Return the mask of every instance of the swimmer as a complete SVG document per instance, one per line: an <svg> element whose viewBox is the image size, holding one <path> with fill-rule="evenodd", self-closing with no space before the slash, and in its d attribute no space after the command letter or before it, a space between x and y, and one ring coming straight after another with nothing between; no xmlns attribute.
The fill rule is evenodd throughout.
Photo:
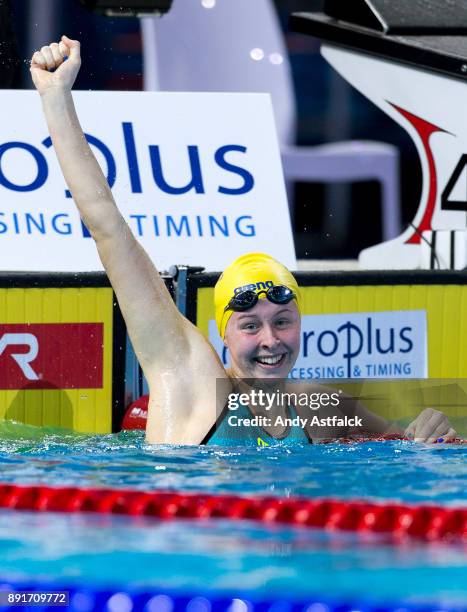
<svg viewBox="0 0 467 612"><path fill-rule="evenodd" d="M65 179L82 218L95 241L100 258L115 292L136 354L148 383L150 395L146 433L147 442L157 444L188 444L215 443L227 423L226 407L232 392L242 390L241 378L270 380L286 378L298 355L300 343L300 292L294 277L283 265L265 254L249 254L238 259L225 270L215 288L216 321L221 335L230 352L232 367L227 373L214 349L197 328L180 314L149 256L135 238L117 207L107 182L85 138L75 111L71 91L80 67L80 43L63 36L59 42L51 44L34 53L31 63L32 79L40 95L51 138ZM405 433L422 442L446 441L455 437L455 433L444 413L427 408L411 423ZM369 411L356 402L347 402L340 416L362 417L363 427L342 425L339 435L404 433L401 429ZM262 421L255 432L262 445L286 437L309 440L329 433L312 425L305 428ZM291 420L300 416L298 407L280 405L274 413ZM249 417L266 415L249 405L243 409ZM324 389L315 385L306 385L309 390ZM288 383L282 383L281 390L288 390Z"/></svg>

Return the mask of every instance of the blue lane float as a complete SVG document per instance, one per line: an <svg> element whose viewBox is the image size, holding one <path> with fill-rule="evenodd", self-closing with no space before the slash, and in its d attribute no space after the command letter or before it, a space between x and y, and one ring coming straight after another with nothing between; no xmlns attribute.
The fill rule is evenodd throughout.
<svg viewBox="0 0 467 612"><path fill-rule="evenodd" d="M29 597L31 603L21 603L21 610L48 611L58 612L64 606L68 612L93 612L97 611L116 612L397 612L462 612L466 609L461 605L443 605L439 603L418 603L402 601L388 601L378 602L368 599L335 599L319 595L299 600L290 600L286 598L270 599L262 599L254 595L242 593L221 594L213 592L191 594L159 590L113 589L96 588L84 585L79 586L54 583L20 582L0 579L0 610L10 611L18 606L7 598L12 594L27 594L23 601ZM39 603L40 596L52 593L67 593L60 603Z"/></svg>

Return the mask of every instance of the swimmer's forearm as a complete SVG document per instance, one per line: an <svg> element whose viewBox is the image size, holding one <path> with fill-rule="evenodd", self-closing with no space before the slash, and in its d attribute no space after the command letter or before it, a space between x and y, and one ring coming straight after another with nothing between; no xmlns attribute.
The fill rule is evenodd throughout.
<svg viewBox="0 0 467 612"><path fill-rule="evenodd" d="M77 116L70 91L55 88L48 91L41 96L44 112L54 147L62 172L83 220L90 232L97 241L110 235L118 227L125 223L115 203L106 179L85 137Z"/></svg>
<svg viewBox="0 0 467 612"><path fill-rule="evenodd" d="M404 434L404 429L400 427L400 426L393 422L388 421L388 426L386 429L383 433L385 435L399 435L403 436Z"/></svg>
<svg viewBox="0 0 467 612"><path fill-rule="evenodd" d="M349 433L356 434L387 435L403 435L404 431L396 424L370 410L358 401L352 400L349 402L350 406L350 411L355 416L359 417L361 424L352 429Z"/></svg>
<svg viewBox="0 0 467 612"><path fill-rule="evenodd" d="M47 91L41 98L52 141L65 179L84 222L95 240L100 258L117 296L136 354L147 376L150 368L158 359L159 355L168 355L167 346L173 346L175 351L181 350L185 340L182 330L181 319L171 297L150 258L135 238L116 205L106 179L85 138L77 116L70 91L55 88Z"/></svg>

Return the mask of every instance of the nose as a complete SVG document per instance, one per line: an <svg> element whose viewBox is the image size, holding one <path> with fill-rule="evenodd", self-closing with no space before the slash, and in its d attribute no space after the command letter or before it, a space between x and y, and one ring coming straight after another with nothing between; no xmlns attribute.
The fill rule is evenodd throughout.
<svg viewBox="0 0 467 612"><path fill-rule="evenodd" d="M276 331L272 325L268 324L263 324L261 331L261 336L260 340L262 348L269 348L267 349L276 348L279 343L280 343L280 339Z"/></svg>

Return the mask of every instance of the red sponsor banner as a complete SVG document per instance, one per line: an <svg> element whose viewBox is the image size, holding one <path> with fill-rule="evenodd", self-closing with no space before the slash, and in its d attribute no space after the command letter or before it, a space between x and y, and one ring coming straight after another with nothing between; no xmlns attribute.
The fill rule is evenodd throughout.
<svg viewBox="0 0 467 612"><path fill-rule="evenodd" d="M39 323L35 324L0 324L0 390L29 388L33 389L102 388L103 368L103 323Z"/></svg>

